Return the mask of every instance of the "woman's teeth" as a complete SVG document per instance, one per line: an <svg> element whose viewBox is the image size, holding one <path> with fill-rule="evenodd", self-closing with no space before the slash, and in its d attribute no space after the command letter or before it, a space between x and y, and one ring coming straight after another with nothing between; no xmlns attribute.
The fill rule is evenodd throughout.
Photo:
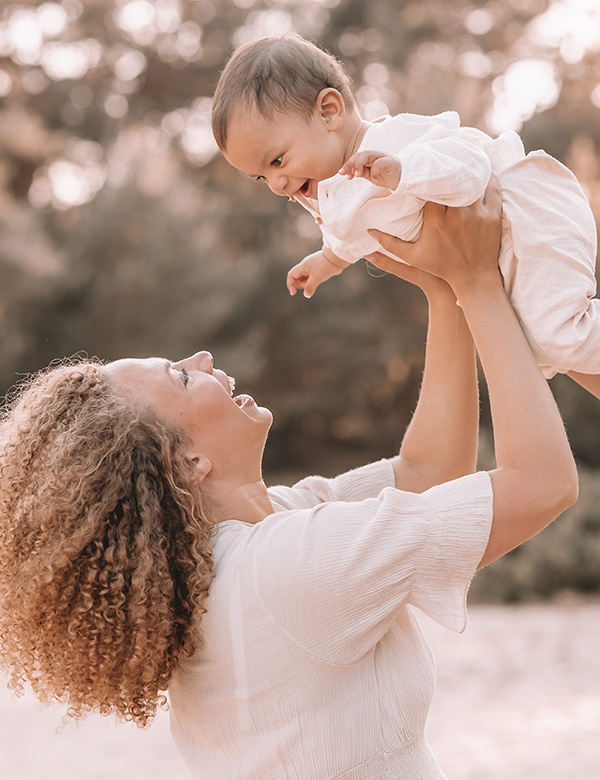
<svg viewBox="0 0 600 780"><path fill-rule="evenodd" d="M235 389L235 380L232 376L227 376L227 380L229 385L231 395L232 393L232 396Z"/></svg>

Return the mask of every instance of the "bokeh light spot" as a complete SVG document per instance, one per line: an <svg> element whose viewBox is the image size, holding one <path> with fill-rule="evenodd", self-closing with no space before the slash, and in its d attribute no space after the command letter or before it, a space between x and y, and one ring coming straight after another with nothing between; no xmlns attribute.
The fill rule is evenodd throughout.
<svg viewBox="0 0 600 780"><path fill-rule="evenodd" d="M560 92L560 85L555 66L551 61L538 59L525 59L511 64L502 76L494 80L492 87L495 97L494 104L487 118L489 126L496 132L508 130L519 131L523 123L537 112L549 108L557 102Z"/></svg>
<svg viewBox="0 0 600 780"><path fill-rule="evenodd" d="M13 80L9 73L3 70L0 70L0 97L4 97L10 94L13 84Z"/></svg>

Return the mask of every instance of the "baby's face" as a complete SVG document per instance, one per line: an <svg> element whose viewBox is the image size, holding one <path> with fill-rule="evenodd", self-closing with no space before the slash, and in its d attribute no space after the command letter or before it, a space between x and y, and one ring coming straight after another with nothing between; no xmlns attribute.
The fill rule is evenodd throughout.
<svg viewBox="0 0 600 780"><path fill-rule="evenodd" d="M310 119L296 113L278 113L272 118L263 117L255 107L240 109L234 113L228 125L227 144L224 155L230 164L255 180L265 181L274 193L281 196L317 198L317 183L336 174L344 163L345 140L341 128L315 111Z"/></svg>

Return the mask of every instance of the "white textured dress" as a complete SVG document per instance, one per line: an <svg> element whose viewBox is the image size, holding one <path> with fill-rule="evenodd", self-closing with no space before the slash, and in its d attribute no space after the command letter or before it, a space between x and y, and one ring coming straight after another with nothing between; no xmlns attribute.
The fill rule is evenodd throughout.
<svg viewBox="0 0 600 780"><path fill-rule="evenodd" d="M424 727L434 687L434 661L410 608L416 606L444 626L460 632L466 625L466 591L487 544L492 516L492 486L487 472L476 473L417 495L396 490L390 461L380 461L331 479L310 476L293 487L279 487L269 490L276 512L255 526L232 520L220 524L214 541L215 573L202 623L205 645L194 657L182 660L169 691L173 740L194 777L206 780L440 780L444 777L425 740Z"/></svg>
<svg viewBox="0 0 600 780"><path fill-rule="evenodd" d="M593 214L582 188L570 170L541 150L526 155L520 137L512 131L494 138L474 128L462 127L455 111L432 116L404 114L371 122L358 151L373 150L397 156L402 165L402 177L396 190L380 188L363 179L352 179L338 175L318 183L318 199L296 198L319 222L325 246L350 263L382 247L366 231L373 227L411 241L418 239L423 221L422 209L427 200L451 206L467 206L483 196L492 170L499 179L503 201L503 232L499 262L505 287L538 362L547 377L572 370L593 374L600 373L600 300L595 299L597 235Z"/></svg>

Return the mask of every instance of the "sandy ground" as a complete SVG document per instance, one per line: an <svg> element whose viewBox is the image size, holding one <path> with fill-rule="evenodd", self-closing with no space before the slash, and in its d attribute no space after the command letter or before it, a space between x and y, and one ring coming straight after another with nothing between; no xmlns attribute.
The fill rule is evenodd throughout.
<svg viewBox="0 0 600 780"><path fill-rule="evenodd" d="M438 683L428 728L428 738L441 765L450 780L600 780L600 604L579 604L575 602L556 605L532 605L520 607L471 607L469 627L464 635L456 636L429 621L420 621L434 649L438 668Z"/></svg>
<svg viewBox="0 0 600 780"><path fill-rule="evenodd" d="M472 606L469 627L465 635L457 637L423 617L422 625L433 647L438 662L438 687L427 736L449 780L600 780L600 604L572 602L555 605L530 605L519 607ZM170 741L167 715L162 713L147 732L129 726L119 726L98 717L57 735L61 719L60 710L40 710L32 698L16 700L0 685L0 780L191 780Z"/></svg>

